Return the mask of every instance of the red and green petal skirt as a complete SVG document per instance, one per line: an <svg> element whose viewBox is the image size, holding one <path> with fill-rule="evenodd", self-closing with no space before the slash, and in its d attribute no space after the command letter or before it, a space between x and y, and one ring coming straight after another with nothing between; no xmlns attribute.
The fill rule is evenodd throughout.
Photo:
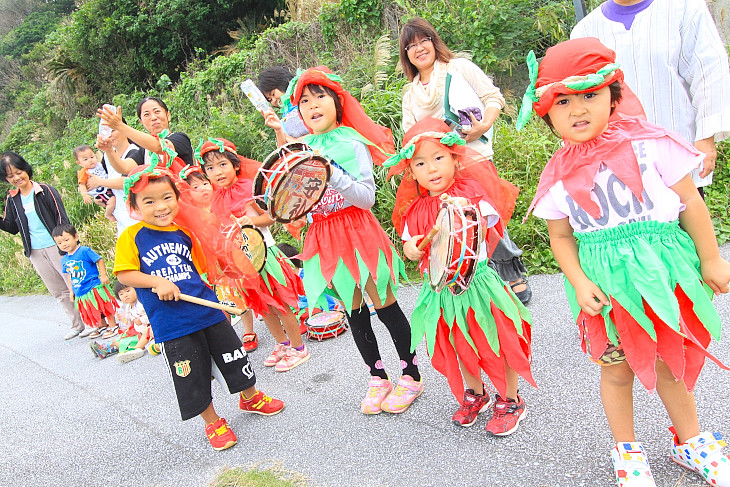
<svg viewBox="0 0 730 487"><path fill-rule="evenodd" d="M693 388L707 357L726 370L730 370L707 351L712 337L719 340L721 333L721 321L712 303L713 291L701 280L700 263L693 241L677 222L644 221L632 223L588 233L574 233L578 242L581 267L589 279L597 285L610 300L611 306L604 306L601 315L591 317L581 312L576 300L575 290L566 279L565 284L569 303L576 321L585 325L587 334L592 338L592 353L600 355L603 347L598 346L597 339L605 338L607 343L622 347L628 363L647 390L655 390L657 378L655 364L657 358L663 359L677 380L684 380L689 391Z"/></svg>
<svg viewBox="0 0 730 487"><path fill-rule="evenodd" d="M396 296L399 276L407 279L403 262L393 244L371 211L351 206L324 217L313 214L313 221L307 232L301 257L304 271L304 287L310 311L318 307L326 306L325 293L332 295L343 301L348 313L352 312L352 305L355 288L364 289L367 281L371 276L376 285L380 301L385 303L388 286Z"/></svg>
<svg viewBox="0 0 730 487"><path fill-rule="evenodd" d="M286 313L291 307L298 308L298 296L304 294L304 288L301 280L295 268L277 246L269 246L267 250L266 262L257 279L250 279L246 281L246 286L241 287L245 302L259 317L270 313L270 307Z"/></svg>
<svg viewBox="0 0 730 487"><path fill-rule="evenodd" d="M505 364L507 364L532 385L536 386L531 370L531 317L529 312L494 270L484 261L478 263L476 274L467 290L459 295L454 295L448 289L436 294L426 282L422 287L411 319L413 351L425 334L429 354L434 368L446 377L452 392L458 401L462 400L464 389L462 376L459 366L459 358L473 376L479 377L482 370L487 375L502 397L506 397L506 373Z"/></svg>
<svg viewBox="0 0 730 487"><path fill-rule="evenodd" d="M100 327L102 316L113 317L119 305L113 294L112 289L110 285L99 284L85 294L75 298L75 307L79 312L83 322L88 326L93 327Z"/></svg>

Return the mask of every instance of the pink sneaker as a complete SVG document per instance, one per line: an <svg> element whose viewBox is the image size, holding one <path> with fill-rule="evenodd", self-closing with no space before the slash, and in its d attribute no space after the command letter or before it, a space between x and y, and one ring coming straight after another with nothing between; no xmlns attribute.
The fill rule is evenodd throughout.
<svg viewBox="0 0 730 487"><path fill-rule="evenodd" d="M277 342L274 349L270 355L264 360L264 365L268 367L274 366L281 360L285 357L289 346Z"/></svg>
<svg viewBox="0 0 730 487"><path fill-rule="evenodd" d="M419 381L415 381L411 376L405 375L400 378L396 387L382 402L381 406L382 410L392 413L401 413L407 410L411 404L423 391L424 387L423 380Z"/></svg>
<svg viewBox="0 0 730 487"><path fill-rule="evenodd" d="M392 383L388 380L373 375L368 382L368 391L361 404L361 410L363 414L379 414L381 411L381 404L385 398L389 395L393 388Z"/></svg>
<svg viewBox="0 0 730 487"><path fill-rule="evenodd" d="M284 372L292 369L305 362L310 359L310 354L306 346L304 346L303 350L300 351L293 347L288 347L288 349L285 356L276 364L275 369L278 372Z"/></svg>

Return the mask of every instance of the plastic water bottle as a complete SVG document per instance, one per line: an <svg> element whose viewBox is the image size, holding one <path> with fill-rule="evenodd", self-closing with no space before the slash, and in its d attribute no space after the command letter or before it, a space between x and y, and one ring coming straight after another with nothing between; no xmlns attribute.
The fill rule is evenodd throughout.
<svg viewBox="0 0 730 487"><path fill-rule="evenodd" d="M242 90L260 113L266 112L270 107L268 102L264 96L255 84L251 79L247 79L240 84L241 90Z"/></svg>
<svg viewBox="0 0 730 487"><path fill-rule="evenodd" d="M107 138L111 136L112 128L104 123L103 119L100 119L99 126L99 134L103 137ZM106 104L102 107L108 109L114 113L117 113L117 107L112 105Z"/></svg>

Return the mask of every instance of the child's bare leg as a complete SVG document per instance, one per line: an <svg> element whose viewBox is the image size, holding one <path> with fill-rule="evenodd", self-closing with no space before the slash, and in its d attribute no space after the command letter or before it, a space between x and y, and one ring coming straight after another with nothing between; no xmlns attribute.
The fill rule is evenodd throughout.
<svg viewBox="0 0 730 487"><path fill-rule="evenodd" d="M263 316L263 320L271 334L273 336L277 343L283 343L287 341L287 337L281 322L278 315L269 306L269 312Z"/></svg>
<svg viewBox="0 0 730 487"><path fill-rule="evenodd" d="M460 358L459 360L459 366L466 385L468 389L472 389L476 395L484 395L484 385L480 377L476 377L470 373Z"/></svg>
<svg viewBox="0 0 730 487"><path fill-rule="evenodd" d="M116 223L116 219L113 214L116 206L116 197L110 197L106 204L105 211L105 217L111 221Z"/></svg>
<svg viewBox="0 0 730 487"><path fill-rule="evenodd" d="M656 362L657 382L656 390L660 397L675 428L680 443L684 443L689 439L700 434L700 432L694 396L692 392L688 392L684 381L677 381L674 377L666 363L658 358Z"/></svg>
<svg viewBox="0 0 730 487"><path fill-rule="evenodd" d="M601 367L601 397L604 409L615 442L635 442L635 437L633 419L633 392L634 374L626 361L618 364Z"/></svg>
<svg viewBox="0 0 730 487"><path fill-rule="evenodd" d="M302 346L301 334L299 332L299 321L291 310L288 307L286 313L283 313L277 310L276 313L282 324L291 346L297 348Z"/></svg>
<svg viewBox="0 0 730 487"><path fill-rule="evenodd" d="M215 412L212 401L209 406L200 414L201 418L204 420L206 425L213 423L221 417Z"/></svg>
<svg viewBox="0 0 730 487"><path fill-rule="evenodd" d="M375 309L380 309L391 305L396 302L396 298L390 286L388 286L385 302L381 302L376 285L371 276L367 281L365 287L369 297L372 299ZM359 308L365 304L363 300L362 294L359 289L356 288L356 292L358 296L354 296L354 301L357 302L357 308Z"/></svg>
<svg viewBox="0 0 730 487"><path fill-rule="evenodd" d="M241 316L241 320L243 325L244 334L254 334L253 317L253 312L249 309Z"/></svg>
<svg viewBox="0 0 730 487"><path fill-rule="evenodd" d="M243 398L247 400L250 399L256 394L257 390L255 386L246 389L241 392Z"/></svg>
<svg viewBox="0 0 730 487"><path fill-rule="evenodd" d="M506 385L507 385L506 394L507 395L506 399L517 401L518 395L518 374L513 368L509 366L505 359Z"/></svg>

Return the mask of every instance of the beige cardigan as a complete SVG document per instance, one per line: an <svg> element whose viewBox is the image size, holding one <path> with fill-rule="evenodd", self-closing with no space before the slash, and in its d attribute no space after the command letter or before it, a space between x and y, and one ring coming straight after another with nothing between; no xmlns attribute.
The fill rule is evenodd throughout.
<svg viewBox="0 0 730 487"><path fill-rule="evenodd" d="M490 78L477 66L469 60L462 58L455 58L445 65L436 60L430 82L424 87L420 82L420 76L416 75L412 83L407 86L402 102L402 128L405 133L418 121L428 116L440 119L444 119L443 100L447 72L458 73L472 86L486 108L495 107L501 110L505 106L505 101L499 89L495 87ZM486 143L478 139L466 145L471 148L478 151L486 157L491 158L493 154L491 139Z"/></svg>

